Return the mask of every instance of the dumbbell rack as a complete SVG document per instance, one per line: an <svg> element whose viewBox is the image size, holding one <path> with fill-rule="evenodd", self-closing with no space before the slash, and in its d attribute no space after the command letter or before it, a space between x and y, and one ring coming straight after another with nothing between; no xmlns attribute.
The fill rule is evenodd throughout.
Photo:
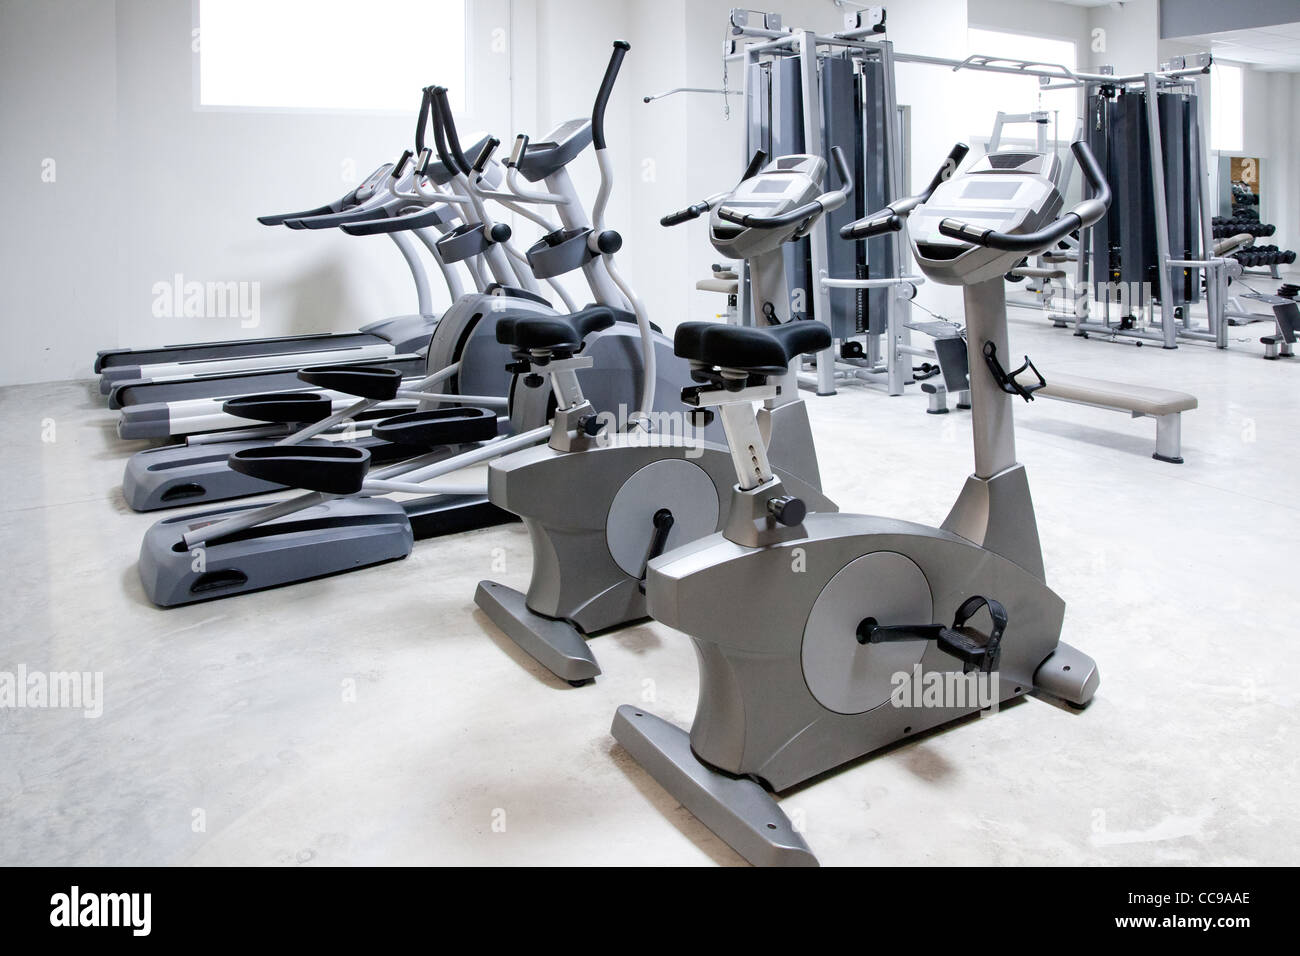
<svg viewBox="0 0 1300 956"><path fill-rule="evenodd" d="M1231 254L1241 265L1244 275L1266 276L1276 279L1281 279L1277 266L1295 264L1297 254L1292 250L1282 250L1274 245L1263 246L1252 246ZM1243 215L1228 217L1214 217L1212 226L1214 239L1227 238L1243 233L1265 238L1273 235L1277 229L1273 224L1261 222L1256 215Z"/></svg>

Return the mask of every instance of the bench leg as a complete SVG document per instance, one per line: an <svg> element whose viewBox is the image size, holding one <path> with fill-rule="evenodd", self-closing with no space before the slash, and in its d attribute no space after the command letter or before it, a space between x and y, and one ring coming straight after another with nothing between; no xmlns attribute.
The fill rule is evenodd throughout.
<svg viewBox="0 0 1300 956"><path fill-rule="evenodd" d="M935 387L927 383L921 387L928 395L928 402L927 413L932 415L947 414L949 410L947 403L947 391L941 387Z"/></svg>
<svg viewBox="0 0 1300 956"><path fill-rule="evenodd" d="M1169 414L1156 416L1156 438L1157 448L1152 457L1158 460L1173 463L1183 463L1184 459L1181 456L1181 413L1176 412Z"/></svg>

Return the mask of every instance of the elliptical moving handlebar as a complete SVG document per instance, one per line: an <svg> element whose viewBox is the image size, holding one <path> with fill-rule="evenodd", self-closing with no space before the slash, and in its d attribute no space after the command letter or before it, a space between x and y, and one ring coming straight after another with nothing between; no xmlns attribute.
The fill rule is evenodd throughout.
<svg viewBox="0 0 1300 956"><path fill-rule="evenodd" d="M460 169L459 165L449 149L443 120L441 103L436 94L437 87L430 87L426 89L430 95L431 117L434 135L435 148L440 160L448 170L454 173Z"/></svg>
<svg viewBox="0 0 1300 956"><path fill-rule="evenodd" d="M943 219L939 225L939 232L947 237L998 250L1031 253L1050 247L1077 229L1085 228L1094 224L1105 214L1111 200L1111 192L1093 153L1084 141L1076 141L1070 147L1095 195L1082 200L1052 224L1029 234L1008 234L989 229L983 229L955 219Z"/></svg>
<svg viewBox="0 0 1300 956"><path fill-rule="evenodd" d="M450 151L456 162L456 167L467 176L471 173L472 168L461 147L446 88L438 86L433 88L433 95L436 101Z"/></svg>
<svg viewBox="0 0 1300 956"><path fill-rule="evenodd" d="M595 150L604 150L606 146L604 119L607 104L624 57L631 45L625 41L618 40L613 42L613 50L594 104L591 121L592 141Z"/></svg>

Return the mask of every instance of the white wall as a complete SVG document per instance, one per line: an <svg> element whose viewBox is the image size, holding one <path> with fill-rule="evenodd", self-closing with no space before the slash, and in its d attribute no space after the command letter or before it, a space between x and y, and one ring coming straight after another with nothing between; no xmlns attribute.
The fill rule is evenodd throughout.
<svg viewBox="0 0 1300 956"><path fill-rule="evenodd" d="M1244 154L1261 158L1261 219L1276 224L1278 230L1273 237L1259 240L1263 244L1273 244L1282 249L1300 250L1300 120L1300 73L1247 70L1245 87L1246 107L1244 119Z"/></svg>
<svg viewBox="0 0 1300 956"><path fill-rule="evenodd" d="M1091 38L1087 58L1081 57L1080 64L1092 67L1111 64L1119 75L1141 73L1155 69L1158 65L1158 0L1126 0L1122 3L1088 8Z"/></svg>
<svg viewBox="0 0 1300 956"><path fill-rule="evenodd" d="M116 336L116 303L122 301L126 288L122 280L124 212L115 178L117 142L115 5L82 0L62 3L6 2L0 9L0 126L5 132L0 152L0 175L7 184L9 224L0 234L0 331L8 345L0 353L0 384L69 378L85 373L98 343L111 344ZM50 160L55 182L41 181Z"/></svg>
<svg viewBox="0 0 1300 956"><path fill-rule="evenodd" d="M1069 4L1034 0L968 0L968 18L970 26L1031 35L1072 40L1077 44L1080 64L1087 62L1088 58L1085 53L1089 46L1090 24L1089 8Z"/></svg>
<svg viewBox="0 0 1300 956"><path fill-rule="evenodd" d="M192 4L170 0L5 0L0 6L0 126L5 132L0 159L14 225L0 234L0 260L6 294L0 302L0 330L18 345L0 352L0 385L87 376L98 348L345 329L416 308L414 288L404 263L388 239L272 229L256 224L256 215L318 205L342 194L380 163L393 159L411 141L419 92L414 90L411 114L195 110ZM260 282L261 325L243 330L238 318L154 318L153 286L180 273L188 280ZM490 55L488 14L504 9L504 3L475 0L476 94L479 110L500 113L509 74ZM41 182L42 161L55 160L55 182ZM445 286L432 281L436 307L446 303ZM428 83L440 82L432 43Z"/></svg>
<svg viewBox="0 0 1300 956"><path fill-rule="evenodd" d="M260 282L262 323L255 335L344 329L414 308L413 290L400 258L386 239L269 229L255 224L256 214L312 205L333 197L409 143L413 115L194 110L191 4L171 0L0 0L0 120L6 132L0 156L16 228L0 235L6 295L0 303L2 330L20 345L0 354L0 384L87 376L95 349L245 335L236 319L161 319L152 317L153 285L181 272L188 279ZM721 298L693 290L715 259L702 221L664 230L658 217L733 183L745 162L740 97L727 121L718 95L686 93L645 105L642 96L676 86L719 87L726 14L735 0L472 0L470 111L508 145L517 131L538 135L565 118L587 115L614 38L633 43L608 112L608 129L617 175L608 223L626 237L621 264L662 327L720 312ZM1123 73L1151 69L1171 47L1156 41L1156 0L1088 9L1038 0L911 0L889 6L888 37L899 51L965 57L968 25L1077 39L1083 68L1109 62ZM1278 121L1300 110L1300 77L1250 72L1247 145L1265 160L1266 209L1294 248L1300 216L1300 124ZM972 139L969 83L941 66L899 64L898 101L911 107L911 182L925 182L956 139ZM772 0L787 24L829 32L839 29L844 11L829 0ZM597 185L595 162L588 152L574 166L579 193L590 201ZM931 308L957 312L955 293L927 285L920 301ZM43 159L57 160L57 181L41 183ZM435 44L431 47L429 82L439 82ZM527 223L516 227L521 245L537 234ZM590 299L581 283L565 280L577 299ZM1104 49L1093 51L1095 29L1103 30ZM435 305L446 299L435 279Z"/></svg>

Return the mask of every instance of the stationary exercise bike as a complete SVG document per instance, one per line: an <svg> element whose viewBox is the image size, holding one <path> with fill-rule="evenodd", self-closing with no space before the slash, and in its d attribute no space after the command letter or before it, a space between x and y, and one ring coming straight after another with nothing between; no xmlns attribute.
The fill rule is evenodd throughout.
<svg viewBox="0 0 1300 956"><path fill-rule="evenodd" d="M1047 585L1026 470L1016 460L1011 406L1042 385L1030 362L1013 371L1006 369L1007 331L1003 276L1015 262L1100 219L1111 198L1097 162L1083 142L1072 148L1095 194L1058 218L1063 196L1043 171L1046 156L1030 154L984 156L963 174L951 175L967 151L960 143L925 192L843 228L841 235L855 240L901 229L910 216L912 245L919 267L932 281L964 287L976 469L940 528L887 518L813 512L793 525L780 519L792 509L772 507L789 496L767 460L751 404L774 394L771 381L794 357L829 345L829 330L811 321L799 338L781 339L766 331L688 322L678 329L674 347L713 385L692 395L695 405L718 407L738 467L725 530L651 561L645 586L650 615L692 637L700 665L700 693L691 734L633 706L619 707L611 733L661 785L747 860L757 864L816 865L811 849L760 783L778 792L889 744L1035 690L1083 707L1093 696L1100 680L1093 659L1059 640L1065 604ZM937 682L945 691L939 696L895 694L908 683Z"/></svg>
<svg viewBox="0 0 1300 956"><path fill-rule="evenodd" d="M475 602L508 637L557 676L575 684L587 683L601 672L585 636L647 617L643 584L646 564L657 555L719 530L725 517L734 474L730 451L715 432L686 426L684 404L675 430L617 432L561 375L550 378L565 410L555 413L550 442L498 459L490 464L488 490L492 503L521 517L529 530L533 553L532 577L527 595L493 581L479 582ZM749 260L756 326L776 325L797 334L804 321L789 323L789 294L783 262L784 245L801 237L826 213L845 203L853 177L839 148L833 150L840 187L822 191L828 165L820 156L783 155L760 170L765 155L758 153L737 186L663 218L663 225L675 225L711 210L710 239L717 250L730 258ZM786 369L758 416L766 455L791 500L788 510L836 511L836 507L821 491L814 442L794 373ZM513 341L521 371L545 369L530 352L531 341ZM652 356L663 336L642 334L642 354ZM553 320L522 320L509 327L518 334ZM578 335L553 343L570 352L581 346ZM688 380L686 363L675 358L683 383Z"/></svg>

